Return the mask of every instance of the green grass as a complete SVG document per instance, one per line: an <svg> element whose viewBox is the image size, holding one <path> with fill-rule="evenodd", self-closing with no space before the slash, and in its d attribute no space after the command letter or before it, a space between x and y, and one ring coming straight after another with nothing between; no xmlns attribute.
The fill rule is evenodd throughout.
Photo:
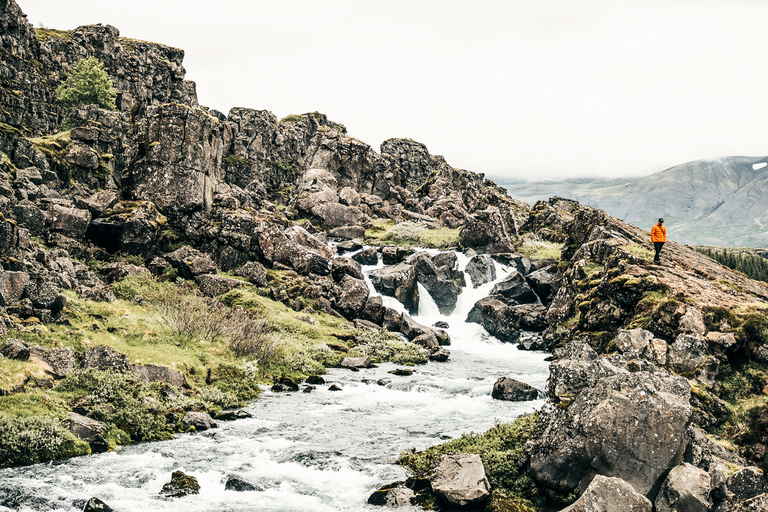
<svg viewBox="0 0 768 512"><path fill-rule="evenodd" d="M562 248L563 244L558 244L541 240L525 240L520 246L519 251L522 255L531 260L546 260L544 259L560 260Z"/></svg>
<svg viewBox="0 0 768 512"><path fill-rule="evenodd" d="M402 247L412 247L439 248L454 247L458 245L460 228L452 228L443 227L430 229L422 223L409 221L397 223L393 221L373 221L365 234L365 242L370 245L396 245Z"/></svg>
<svg viewBox="0 0 768 512"><path fill-rule="evenodd" d="M641 245L637 244L628 244L623 246L622 246L624 250L634 255L644 259L648 261L653 261L654 257L654 252Z"/></svg>

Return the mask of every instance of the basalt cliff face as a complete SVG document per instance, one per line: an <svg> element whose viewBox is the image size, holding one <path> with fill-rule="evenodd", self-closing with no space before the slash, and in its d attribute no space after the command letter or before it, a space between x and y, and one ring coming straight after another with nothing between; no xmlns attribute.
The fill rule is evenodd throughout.
<svg viewBox="0 0 768 512"><path fill-rule="evenodd" d="M648 232L573 201L554 199L531 206L509 198L504 190L477 174L456 168L410 139L387 139L379 152L347 135L344 127L315 112L279 120L270 112L235 107L227 115L199 106L193 83L185 81L181 50L121 37L114 27L95 25L64 32L32 29L14 0L0 0L0 172L0 330L24 330L32 318L47 323L67 323L64 288L93 300L114 300L107 283L131 273L161 274L170 267L211 296L225 292L231 281L215 272L234 270L270 292L271 297L300 311L311 298L312 307L367 326L398 331L429 349L432 360L446 360L444 331L419 325L369 296L358 265L377 254L363 251L354 259L336 257L327 240L341 241L338 251L351 249L373 223L383 220L419 222L423 227L459 229L458 245L481 254L470 275L474 283L484 278L490 259L516 263L519 272L469 314L490 331L515 342L520 328L541 332L533 347L554 351L548 399L518 466L532 479L531 498L580 491L583 497L567 510L617 510L631 502L632 510L675 510L760 510L768 450L765 391L768 387L768 287L729 270L683 246L667 243L663 266L649 262ZM379 251L389 266L371 278L382 293L394 295L411 309L418 302L417 282L427 288L442 310L455 304L456 289L467 284L455 272L455 254L417 255L403 262L407 252L392 246ZM84 105L70 114L56 101L53 92L73 63L92 55L103 61L118 91L117 112ZM563 244L560 261L531 262L516 252L531 239ZM99 274L80 261L111 261L116 254L138 257L145 265L105 265ZM265 267L298 275L303 283L289 288L267 281ZM61 132L60 127L70 116L76 126Z"/></svg>

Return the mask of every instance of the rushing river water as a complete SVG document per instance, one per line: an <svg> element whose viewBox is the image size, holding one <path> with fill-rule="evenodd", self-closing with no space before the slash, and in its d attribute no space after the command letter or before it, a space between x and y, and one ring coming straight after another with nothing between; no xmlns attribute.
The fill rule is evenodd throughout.
<svg viewBox="0 0 768 512"><path fill-rule="evenodd" d="M500 376L509 376L543 390L549 372L544 353L520 351L514 345L499 343L479 326L463 322L475 301L489 293L492 283L477 289L467 285L452 316L442 317L424 289L420 290L422 299L417 321L428 326L441 319L449 324L451 358L446 362L415 367L413 376L397 376L387 373L398 366L389 363L357 372L333 368L325 377L326 383L310 393L264 393L247 408L253 418L219 423L219 428L199 433L178 435L174 440L128 446L118 451L33 466L0 470L0 503L15 501L14 509L0 506L0 511L81 511L86 500L97 496L118 512L183 511L272 511L321 512L382 510L366 504L367 497L381 484L405 478L404 469L394 464L399 453L413 447L421 449L471 431L480 432L542 406L543 401L506 402L490 399L493 384ZM200 494L171 500L160 498L159 491L175 469L197 477L201 487ZM224 490L228 475L236 475L263 488L258 491L239 492ZM510 269L497 266L501 280ZM402 307L388 297L385 305ZM327 390L335 382L343 391ZM460 269L468 260L460 255ZM375 267L363 267L368 273Z"/></svg>

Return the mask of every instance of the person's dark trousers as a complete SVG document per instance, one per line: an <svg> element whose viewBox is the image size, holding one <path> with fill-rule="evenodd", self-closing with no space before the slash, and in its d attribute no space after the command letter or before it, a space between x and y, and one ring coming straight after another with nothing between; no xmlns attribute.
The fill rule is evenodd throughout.
<svg viewBox="0 0 768 512"><path fill-rule="evenodd" d="M654 260L655 264L660 262L659 256L661 251L664 244L664 242L654 242L655 254Z"/></svg>

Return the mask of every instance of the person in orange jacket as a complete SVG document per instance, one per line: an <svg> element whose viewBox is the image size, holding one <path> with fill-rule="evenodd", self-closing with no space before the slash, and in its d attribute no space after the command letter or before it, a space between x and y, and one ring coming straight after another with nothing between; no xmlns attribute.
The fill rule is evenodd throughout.
<svg viewBox="0 0 768 512"><path fill-rule="evenodd" d="M659 256L663 246L666 241L666 229L663 224L664 220L663 218L660 218L657 224L652 227L651 234L651 239L654 245L655 252L654 263L660 263Z"/></svg>

